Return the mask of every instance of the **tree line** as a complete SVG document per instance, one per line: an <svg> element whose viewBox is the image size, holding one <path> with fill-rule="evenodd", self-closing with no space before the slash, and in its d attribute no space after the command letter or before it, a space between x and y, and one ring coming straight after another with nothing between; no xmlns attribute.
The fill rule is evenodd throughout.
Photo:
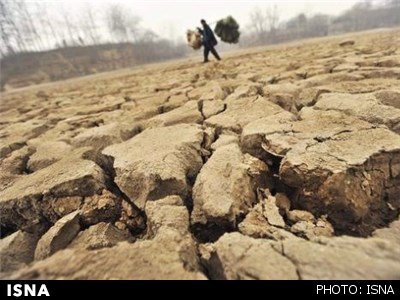
<svg viewBox="0 0 400 300"><path fill-rule="evenodd" d="M161 39L152 31L142 27L140 18L133 14L129 8L121 4L112 4L101 8L87 4L83 6L77 13L73 13L70 9L57 7L61 3L35 2L30 2L26 0L0 0L0 53L2 57L24 52L38 52L52 49L115 43L125 43L148 44L152 42L175 44L171 41Z"/></svg>
<svg viewBox="0 0 400 300"><path fill-rule="evenodd" d="M371 0L367 0L358 2L350 9L336 17L325 14L316 14L311 16L301 13L294 17L284 22L280 22L280 14L278 5L261 8L257 7L253 11L250 16L250 23L248 27L250 33L242 38L241 42L241 46L271 44L304 38L313 37L324 36L349 32L365 30L382 27L392 27L400 25L400 0L385 0L375 3Z"/></svg>

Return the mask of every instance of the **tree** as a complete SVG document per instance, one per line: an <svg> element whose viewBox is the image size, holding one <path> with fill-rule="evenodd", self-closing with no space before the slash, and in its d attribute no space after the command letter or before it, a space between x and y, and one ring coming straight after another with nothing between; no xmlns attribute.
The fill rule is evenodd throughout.
<svg viewBox="0 0 400 300"><path fill-rule="evenodd" d="M115 4L110 6L107 15L107 21L109 30L112 37L118 42L126 42L130 40L135 40L138 27L140 20L138 17L133 15L130 10L121 5Z"/></svg>
<svg viewBox="0 0 400 300"><path fill-rule="evenodd" d="M64 22L64 25L67 30L67 31L69 38L70 45L74 45L76 44L75 39L73 24L71 21L70 15L68 11L66 10L65 9L62 13L62 17ZM68 46L68 42L65 41L65 38L64 40L65 42Z"/></svg>
<svg viewBox="0 0 400 300"><path fill-rule="evenodd" d="M268 26L267 19L262 9L255 7L251 13L250 14L250 26L252 27L256 34L260 36L265 34L268 30Z"/></svg>
<svg viewBox="0 0 400 300"><path fill-rule="evenodd" d="M276 36L276 32L280 18L278 8L275 4L274 6L269 6L264 9L261 9L257 7L251 12L250 17L250 26L255 32L259 40L264 41L268 39L275 40Z"/></svg>
<svg viewBox="0 0 400 300"><path fill-rule="evenodd" d="M55 30L54 25L55 21L54 18L55 17L50 15L48 5L44 4L45 5L40 5L43 3L37 3L38 8L42 13L41 21L44 29L45 30L47 39L50 41L50 44L58 45L62 39L62 37L60 37L60 35L59 31ZM51 45L50 48L52 48Z"/></svg>
<svg viewBox="0 0 400 300"><path fill-rule="evenodd" d="M145 43L153 43L158 39L158 35L152 31L150 30L145 30L141 33L139 41Z"/></svg>
<svg viewBox="0 0 400 300"><path fill-rule="evenodd" d="M27 3L24 1L19 0L14 2L18 10L18 22L20 29L20 34L22 34L24 40L28 42L29 48L34 50L39 51L44 49L42 38L42 35L39 33L38 26L36 15L33 10L33 6L28 7Z"/></svg>
<svg viewBox="0 0 400 300"><path fill-rule="evenodd" d="M266 8L266 19L268 24L269 30L269 31L274 32L276 29L280 18L278 9L277 5L275 5L272 7L270 6Z"/></svg>
<svg viewBox="0 0 400 300"><path fill-rule="evenodd" d="M24 51L27 49L24 37L23 36L21 28L18 22L18 8L15 2L4 0L0 0L0 25L2 44L6 48L1 52L12 54L16 52Z"/></svg>
<svg viewBox="0 0 400 300"><path fill-rule="evenodd" d="M98 44L100 41L100 37L98 33L98 26L96 20L96 13L89 4L88 4L85 9L85 10L81 19L81 27L84 32L85 36L89 38L91 42L91 44Z"/></svg>
<svg viewBox="0 0 400 300"><path fill-rule="evenodd" d="M6 1L2 0L0 0L0 30L1 46L2 44L1 50L2 56L14 52L11 41L11 30L9 26L8 19L8 15L9 13Z"/></svg>

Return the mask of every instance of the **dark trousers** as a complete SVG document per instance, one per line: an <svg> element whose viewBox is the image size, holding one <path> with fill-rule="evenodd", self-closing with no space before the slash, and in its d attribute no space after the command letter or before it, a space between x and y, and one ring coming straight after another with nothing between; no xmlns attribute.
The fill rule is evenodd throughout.
<svg viewBox="0 0 400 300"><path fill-rule="evenodd" d="M204 45L204 61L208 61L208 56L210 51L213 54L217 60L221 60L220 56L219 55L213 46L208 45Z"/></svg>

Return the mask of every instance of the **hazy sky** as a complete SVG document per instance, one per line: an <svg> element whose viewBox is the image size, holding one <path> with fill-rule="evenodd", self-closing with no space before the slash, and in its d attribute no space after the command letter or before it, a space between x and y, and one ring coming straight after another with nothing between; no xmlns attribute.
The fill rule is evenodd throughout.
<svg viewBox="0 0 400 300"><path fill-rule="evenodd" d="M260 9L277 4L282 21L303 12L309 14L320 13L337 14L351 7L356 1L331 1L327 0L311 1L313 0L305 1L294 0L288 1L270 1L266 0L262 1L218 0L204 0L200 1L194 0L157 1L152 1L129 1L139 15L143 15L143 23L161 35L167 36L170 35L170 31L183 31L194 26L198 26L201 18L205 19L210 23L228 15L232 15L239 23L244 28L249 22L249 15L256 7Z"/></svg>
<svg viewBox="0 0 400 300"><path fill-rule="evenodd" d="M46 2L61 8L77 12L85 6L89 5L102 11L111 3L120 3L130 8L134 14L138 15L142 20L141 25L152 30L160 36L173 39L184 38L184 34L187 29L195 27L199 25L199 21L202 17L210 23L231 14L239 23L243 30L249 22L249 14L256 6L260 9L276 4L280 14L280 20L286 20L300 13L306 13L308 16L316 13L324 13L334 15L338 14L349 8L359 1L355 0L339 0L335 1L327 0L314 0L302 1L298 0L282 1L274 1L266 0L262 1L224 0L174 0L172 1L162 0L59 0L48 0L41 3Z"/></svg>

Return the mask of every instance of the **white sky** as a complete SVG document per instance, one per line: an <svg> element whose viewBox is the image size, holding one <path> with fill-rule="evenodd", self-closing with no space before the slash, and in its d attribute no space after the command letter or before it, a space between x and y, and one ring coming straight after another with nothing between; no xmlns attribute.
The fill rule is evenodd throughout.
<svg viewBox="0 0 400 300"><path fill-rule="evenodd" d="M204 18L210 23L220 19L229 15L233 16L244 29L249 22L249 16L252 10L256 7L261 9L276 4L279 11L281 20L286 20L300 13L312 14L320 12L330 14L338 14L349 8L357 2L352 0L334 1L325 0L313 1L297 1L293 0L289 1L270 1L266 0L262 1L220 0L204 0L200 1L196 0L188 1L181 0L169 1L129 1L139 15L143 16L143 24L154 30L157 33L166 37L170 37L170 31L183 32L192 27L199 26L200 19Z"/></svg>
<svg viewBox="0 0 400 300"><path fill-rule="evenodd" d="M313 0L299 1L301 0L279 1L266 0L262 1L256 0L252 1L248 0L174 0L170 1L166 0L61 0L49 0L45 1L41 1L63 9L68 9L71 13L78 12L88 5L103 12L110 3L120 3L130 8L132 12L140 17L142 26L152 30L161 37L176 39L180 38L182 39L187 29L199 26L199 21L202 17L210 23L231 14L238 22L243 30L249 22L249 14L255 7L264 8L276 4L280 14L280 21L288 19L300 13L306 13L308 16L316 13L323 13L332 15L336 15L341 13L355 4L359 0L321 0L317 1ZM30 0L27 2L36 2L39 0Z"/></svg>

